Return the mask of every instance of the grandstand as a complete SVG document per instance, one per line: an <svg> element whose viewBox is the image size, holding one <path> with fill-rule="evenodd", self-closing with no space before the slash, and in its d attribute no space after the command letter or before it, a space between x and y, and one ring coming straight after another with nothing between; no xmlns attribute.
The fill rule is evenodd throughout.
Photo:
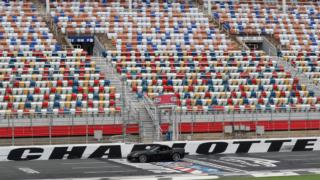
<svg viewBox="0 0 320 180"><path fill-rule="evenodd" d="M105 135L139 134L143 141L147 142L161 138L170 128L182 133L223 133L225 126L246 126L249 133L262 126L267 131L318 130L320 127L319 120L320 101L319 86L320 79L319 52L319 2L301 1L289 1L285 9L277 5L280 1L275 0L229 1L206 0L197 2L180 0L170 1L161 0L157 1L139 0L132 2L132 6L124 0L92 1L50 1L50 13L46 13L45 2L35 0L31 2L15 1L1 2L0 62L0 114L4 120L0 121L0 138L19 137L74 136L93 135L95 130L102 130ZM155 104L155 99L163 95L170 95L178 99L173 105L162 107ZM255 42L247 43L243 39L250 39Z"/></svg>

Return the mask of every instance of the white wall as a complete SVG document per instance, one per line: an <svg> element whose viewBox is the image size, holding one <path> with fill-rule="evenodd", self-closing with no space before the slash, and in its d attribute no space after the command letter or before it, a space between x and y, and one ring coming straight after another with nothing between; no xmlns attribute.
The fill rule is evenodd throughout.
<svg viewBox="0 0 320 180"><path fill-rule="evenodd" d="M0 161L5 161L34 160L65 159L75 159L100 158L125 158L131 151L144 149L153 144L134 144L115 143L111 144L78 144L35 146L20 146L0 147ZM256 153L279 152L306 151L316 151L320 150L320 137L306 137L302 138L285 138L263 139L229 140L203 141L186 141L164 142L155 142L155 144L165 144L174 147L184 147L187 153L194 155L224 154L245 153Z"/></svg>

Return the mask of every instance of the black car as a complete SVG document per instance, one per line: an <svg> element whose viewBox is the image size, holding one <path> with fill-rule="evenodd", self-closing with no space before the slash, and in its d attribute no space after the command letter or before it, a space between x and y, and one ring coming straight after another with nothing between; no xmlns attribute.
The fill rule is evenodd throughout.
<svg viewBox="0 0 320 180"><path fill-rule="evenodd" d="M169 146L163 145L154 145L156 146L152 146L150 149L141 151L136 151L132 152L127 156L127 160L133 162L138 162L145 163L151 161L160 161L169 160L178 161L183 158L184 158L185 154L185 150L182 148L170 148Z"/></svg>

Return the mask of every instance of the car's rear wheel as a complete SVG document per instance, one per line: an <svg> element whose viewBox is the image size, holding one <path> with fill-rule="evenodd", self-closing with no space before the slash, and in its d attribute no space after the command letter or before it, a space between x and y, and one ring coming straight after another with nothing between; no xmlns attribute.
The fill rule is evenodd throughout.
<svg viewBox="0 0 320 180"><path fill-rule="evenodd" d="M178 153L174 153L172 156L172 160L175 161L179 161L181 159L181 155Z"/></svg>
<svg viewBox="0 0 320 180"><path fill-rule="evenodd" d="M146 155L140 155L139 158L139 162L142 163L146 163L148 160Z"/></svg>

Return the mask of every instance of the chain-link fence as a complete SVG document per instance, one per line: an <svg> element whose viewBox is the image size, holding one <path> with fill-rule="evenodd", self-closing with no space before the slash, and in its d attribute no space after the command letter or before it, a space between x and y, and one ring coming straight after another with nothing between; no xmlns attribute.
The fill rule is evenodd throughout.
<svg viewBox="0 0 320 180"><path fill-rule="evenodd" d="M291 110L280 112L273 111L263 112L259 111L229 112L212 111L208 112L180 112L176 111L160 110L157 118L161 128L160 131L154 131L153 137L159 137L154 133L161 132L160 140L204 140L240 138L264 138L287 137L312 136L320 136L320 111L307 111L303 112ZM52 144L94 143L105 142L141 142L140 135L144 126L139 113L138 116L133 116L133 113L129 111L124 111L120 113L97 115L87 114L75 115L56 115L52 114L46 115L32 115L27 116L9 115L1 117L0 122L0 145L29 145ZM168 132L175 133L174 139L168 137Z"/></svg>
<svg viewBox="0 0 320 180"><path fill-rule="evenodd" d="M36 115L30 115L20 116L11 114L0 118L0 145L27 145L50 144L90 143L109 142L139 141L138 135L139 133L139 126L136 117L128 116L129 112L125 113L115 112L115 113L96 115L90 114L58 115L51 114L43 115L38 114Z"/></svg>
<svg viewBox="0 0 320 180"><path fill-rule="evenodd" d="M166 140L170 139L168 134L173 133L172 137L176 140L210 140L214 139L247 138L265 138L288 137L313 136L320 136L320 111L297 111L293 110L279 111L241 111L223 112L219 111L199 112L181 112L164 110L159 112L159 122L162 126L161 127L163 133L161 139Z"/></svg>

